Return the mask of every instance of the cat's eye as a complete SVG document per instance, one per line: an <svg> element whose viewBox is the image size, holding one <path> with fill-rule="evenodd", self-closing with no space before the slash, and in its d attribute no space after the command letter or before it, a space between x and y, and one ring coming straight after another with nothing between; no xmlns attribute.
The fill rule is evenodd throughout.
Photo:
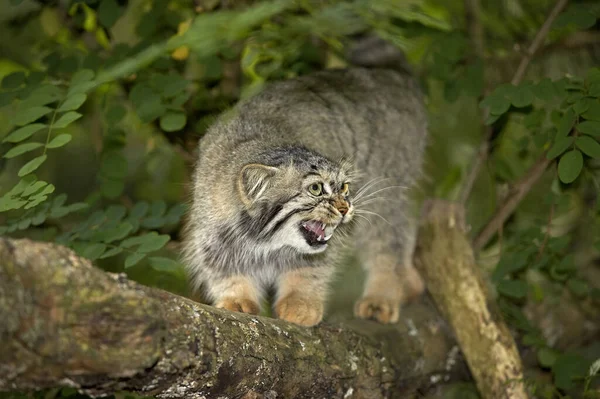
<svg viewBox="0 0 600 399"><path fill-rule="evenodd" d="M313 195L315 196L319 196L321 195L323 190L323 186L322 183L312 183L308 188L309 192Z"/></svg>
<svg viewBox="0 0 600 399"><path fill-rule="evenodd" d="M343 183L340 193L344 195L348 194L349 188L349 183Z"/></svg>

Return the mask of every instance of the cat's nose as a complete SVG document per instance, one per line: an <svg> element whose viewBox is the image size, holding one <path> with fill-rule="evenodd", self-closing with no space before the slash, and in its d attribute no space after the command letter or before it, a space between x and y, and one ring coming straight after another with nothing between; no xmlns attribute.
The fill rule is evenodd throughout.
<svg viewBox="0 0 600 399"><path fill-rule="evenodd" d="M342 216L345 216L348 212L349 209L348 204L347 202L341 199L337 199L333 201L333 206L340 212Z"/></svg>

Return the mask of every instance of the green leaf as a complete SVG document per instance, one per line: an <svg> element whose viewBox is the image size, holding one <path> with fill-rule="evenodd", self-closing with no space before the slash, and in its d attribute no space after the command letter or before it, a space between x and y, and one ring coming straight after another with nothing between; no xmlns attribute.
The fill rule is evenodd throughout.
<svg viewBox="0 0 600 399"><path fill-rule="evenodd" d="M581 133L588 134L594 136L600 136L600 122L598 121L586 121L579 123L577 126L577 130Z"/></svg>
<svg viewBox="0 0 600 399"><path fill-rule="evenodd" d="M513 273L518 272L526 268L528 264L528 258L526 254L515 253L513 254L507 254L502 256L495 269L492 275L492 279L497 282L499 282L505 277Z"/></svg>
<svg viewBox="0 0 600 399"><path fill-rule="evenodd" d="M46 147L51 149L56 148L62 147L68 143L72 140L72 135L70 134L60 134L53 139L48 143Z"/></svg>
<svg viewBox="0 0 600 399"><path fill-rule="evenodd" d="M168 112L160 118L160 128L166 132L172 132L180 130L185 126L186 122L186 116L184 113Z"/></svg>
<svg viewBox="0 0 600 399"><path fill-rule="evenodd" d="M502 294L509 297L519 299L526 297L528 289L527 282L520 280L501 280L497 285L498 291Z"/></svg>
<svg viewBox="0 0 600 399"><path fill-rule="evenodd" d="M32 198L37 198L44 197L54 192L55 191L55 187L53 184L49 184L43 188L41 192L35 194Z"/></svg>
<svg viewBox="0 0 600 399"><path fill-rule="evenodd" d="M78 84L72 85L69 89L67 95L70 96L74 95L78 93L85 93L95 87L98 84L94 81L86 81L88 82L83 82Z"/></svg>
<svg viewBox="0 0 600 399"><path fill-rule="evenodd" d="M129 218L135 219L139 219L146 215L149 209L149 205L148 203L144 201L139 201L141 202L136 203L130 211L129 214Z"/></svg>
<svg viewBox="0 0 600 399"><path fill-rule="evenodd" d="M127 236L131 231L133 227L129 222L123 222L113 228L102 230L92 236L94 240L101 241L106 243L110 243L115 241L120 240Z"/></svg>
<svg viewBox="0 0 600 399"><path fill-rule="evenodd" d="M544 78L539 82L531 87L532 92L541 100L546 102L550 102L554 97L556 92L555 91L552 82L549 78Z"/></svg>
<svg viewBox="0 0 600 399"><path fill-rule="evenodd" d="M591 84L588 90L588 94L591 96L598 98L600 97L600 81L599 83L595 83Z"/></svg>
<svg viewBox="0 0 600 399"><path fill-rule="evenodd" d="M589 29L594 25L596 21L596 17L592 13L585 9L581 7L573 6L568 9L556 18L553 25L554 28L562 28L570 26L573 26L581 30Z"/></svg>
<svg viewBox="0 0 600 399"><path fill-rule="evenodd" d="M181 217L185 214L187 210L187 206L183 204L178 204L174 206L173 206L165 216L165 220L166 224L171 224L173 225L179 223Z"/></svg>
<svg viewBox="0 0 600 399"><path fill-rule="evenodd" d="M123 248L119 247L114 247L105 252L99 259L103 259L114 256L122 252L123 252Z"/></svg>
<svg viewBox="0 0 600 399"><path fill-rule="evenodd" d="M28 152L32 151L41 147L43 147L43 143L32 142L30 143L25 143L14 147L5 154L4 157L10 159Z"/></svg>
<svg viewBox="0 0 600 399"><path fill-rule="evenodd" d="M562 137L556 140L552 147L551 147L546 156L550 160L556 158L569 148L574 142L575 138L571 136L566 137Z"/></svg>
<svg viewBox="0 0 600 399"><path fill-rule="evenodd" d="M588 98L582 98L573 105L573 109L577 115L580 115L587 111L592 100Z"/></svg>
<svg viewBox="0 0 600 399"><path fill-rule="evenodd" d="M59 87L52 85L44 84L31 92L29 96L25 99L21 105L21 107L26 108L37 106L42 106L47 105L51 103L59 101L63 96L63 92Z"/></svg>
<svg viewBox="0 0 600 399"><path fill-rule="evenodd" d="M166 107L162 103L160 97L153 97L145 101L140 106L135 109L140 119L144 123L149 123L158 118L162 116L166 111Z"/></svg>
<svg viewBox="0 0 600 399"><path fill-rule="evenodd" d="M13 123L18 126L22 126L27 125L35 121L45 115L53 111L51 108L44 106L33 106L35 107L26 108L18 111L17 114L13 120Z"/></svg>
<svg viewBox="0 0 600 399"><path fill-rule="evenodd" d="M122 205L112 205L106 210L105 215L106 219L110 221L121 221L125 215L126 213L126 208Z"/></svg>
<svg viewBox="0 0 600 399"><path fill-rule="evenodd" d="M90 81L93 79L95 75L93 71L89 69L81 69L74 74L71 80L70 85L73 86L79 84L85 83Z"/></svg>
<svg viewBox="0 0 600 399"><path fill-rule="evenodd" d="M600 145L597 141L592 138L588 136L581 136L576 139L575 144L582 152L591 157L596 159L600 159Z"/></svg>
<svg viewBox="0 0 600 399"><path fill-rule="evenodd" d="M24 84L26 79L25 73L21 71L17 71L19 72L14 72L7 75L2 79L2 83L1 85L2 89L15 89Z"/></svg>
<svg viewBox="0 0 600 399"><path fill-rule="evenodd" d="M575 122L576 118L575 112L570 107L563 115L556 126L557 132L556 138L562 137L566 137L570 132Z"/></svg>
<svg viewBox="0 0 600 399"><path fill-rule="evenodd" d="M514 106L518 108L522 108L531 105L534 99L534 96L528 85L523 85L525 86L520 86L516 88L516 90L512 93L511 97L511 101Z"/></svg>
<svg viewBox="0 0 600 399"><path fill-rule="evenodd" d="M35 123L33 124L27 125L16 130L4 138L3 142L17 143L26 139L30 137L37 132L47 127L47 124Z"/></svg>
<svg viewBox="0 0 600 399"><path fill-rule="evenodd" d="M511 102L506 99L502 98L493 102L490 106L490 113L494 115L499 115L503 114L509 110Z"/></svg>
<svg viewBox="0 0 600 399"><path fill-rule="evenodd" d="M579 150L575 149L568 152L563 155L560 160L558 166L558 173L560 180L564 183L570 183L574 181L579 175L583 167L583 156Z"/></svg>
<svg viewBox="0 0 600 399"><path fill-rule="evenodd" d="M31 173L39 168L43 162L47 159L47 155L42 155L40 156L35 158L28 162L19 170L18 175L20 177L22 177Z"/></svg>
<svg viewBox="0 0 600 399"><path fill-rule="evenodd" d="M64 128L68 126L68 125L82 117L82 114L79 113L74 111L69 111L61 116L53 125L53 128L59 129L60 128Z"/></svg>
<svg viewBox="0 0 600 399"><path fill-rule="evenodd" d="M151 216L158 217L163 216L167 210L167 206L165 201L161 200L157 201L154 201L151 206L151 211L150 209Z"/></svg>
<svg viewBox="0 0 600 399"><path fill-rule="evenodd" d="M125 261L125 268L128 268L133 266L136 264L146 256L146 254L135 253L128 256Z"/></svg>
<svg viewBox="0 0 600 399"><path fill-rule="evenodd" d="M116 0L102 0L97 10L98 20L103 26L107 28L111 28L120 17L123 11L119 6Z"/></svg>
<svg viewBox="0 0 600 399"><path fill-rule="evenodd" d="M568 391L574 387L574 379L584 378L587 373L587 361L581 356L574 354L565 354L558 357L555 362L552 370L556 387Z"/></svg>
<svg viewBox="0 0 600 399"><path fill-rule="evenodd" d="M484 123L487 126L491 125L497 121L502 115L495 115L490 113L487 117Z"/></svg>
<svg viewBox="0 0 600 399"><path fill-rule="evenodd" d="M166 235L151 235L149 234L143 237L147 237L146 238L139 247L138 251L146 253L147 252L152 252L160 249L170 240L170 236L165 234Z"/></svg>
<svg viewBox="0 0 600 399"><path fill-rule="evenodd" d="M48 185L48 183L43 181L35 181L24 190L22 194L23 197L27 197L37 192L43 188L44 187Z"/></svg>
<svg viewBox="0 0 600 399"><path fill-rule="evenodd" d="M82 244L77 253L82 256L93 261L97 259L104 253L106 249L106 245L102 243L93 243L89 244L85 243L87 244Z"/></svg>
<svg viewBox="0 0 600 399"><path fill-rule="evenodd" d="M36 182L36 180L35 176L28 176L21 179L6 195L8 195L13 196L22 194L28 187Z"/></svg>
<svg viewBox="0 0 600 399"><path fill-rule="evenodd" d="M57 110L59 112L72 111L77 109L87 100L87 95L83 93L76 93L66 99L60 106Z"/></svg>
<svg viewBox="0 0 600 399"><path fill-rule="evenodd" d="M138 236L130 237L124 240L120 243L120 246L124 248L129 248L133 246L142 244L146 238L145 239L146 235L140 235L142 236ZM156 234L158 233L153 233Z"/></svg>
<svg viewBox="0 0 600 399"><path fill-rule="evenodd" d="M559 354L558 352L549 348L545 347L538 350L537 355L538 361L541 366L547 368L551 368L556 362L557 357L558 359Z"/></svg>
<svg viewBox="0 0 600 399"><path fill-rule="evenodd" d="M164 257L149 257L148 259L152 268L158 271L174 271L180 269L180 263L172 259Z"/></svg>

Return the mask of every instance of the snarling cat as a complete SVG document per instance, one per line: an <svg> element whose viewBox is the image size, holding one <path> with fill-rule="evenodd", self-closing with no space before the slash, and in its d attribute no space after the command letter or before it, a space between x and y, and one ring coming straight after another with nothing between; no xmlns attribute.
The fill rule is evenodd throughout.
<svg viewBox="0 0 600 399"><path fill-rule="evenodd" d="M363 297L355 304L355 315L385 323L398 321L400 305L408 295L422 292L422 283L411 265L416 229L409 191L421 176L422 162L427 136L426 114L418 84L406 71L400 54L393 46L376 39L350 54L351 68L323 71L270 85L259 94L241 103L214 124L200 142L198 160L193 179L193 199L186 231L185 260L195 286L203 286L216 307L253 314L259 313L261 299L268 288L275 289L274 311L279 318L305 326L317 325L323 318L328 287L345 248L354 246L367 273Z"/></svg>

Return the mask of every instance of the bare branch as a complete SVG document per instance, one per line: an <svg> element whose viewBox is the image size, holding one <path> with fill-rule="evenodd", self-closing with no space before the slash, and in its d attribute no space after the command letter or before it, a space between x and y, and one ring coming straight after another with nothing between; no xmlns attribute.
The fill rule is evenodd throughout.
<svg viewBox="0 0 600 399"><path fill-rule="evenodd" d="M502 226L507 218L511 215L524 197L543 174L551 161L546 158L545 152L526 173L525 175L512 186L511 191L506 200L496 211L492 218L482 229L473 242L474 249L477 251L484 247L487 243Z"/></svg>
<svg viewBox="0 0 600 399"><path fill-rule="evenodd" d="M540 29L529 47L525 53L511 81L513 85L519 84L523 79L528 66L535 54L541 46L546 38L555 19L566 6L569 0L558 0Z"/></svg>

